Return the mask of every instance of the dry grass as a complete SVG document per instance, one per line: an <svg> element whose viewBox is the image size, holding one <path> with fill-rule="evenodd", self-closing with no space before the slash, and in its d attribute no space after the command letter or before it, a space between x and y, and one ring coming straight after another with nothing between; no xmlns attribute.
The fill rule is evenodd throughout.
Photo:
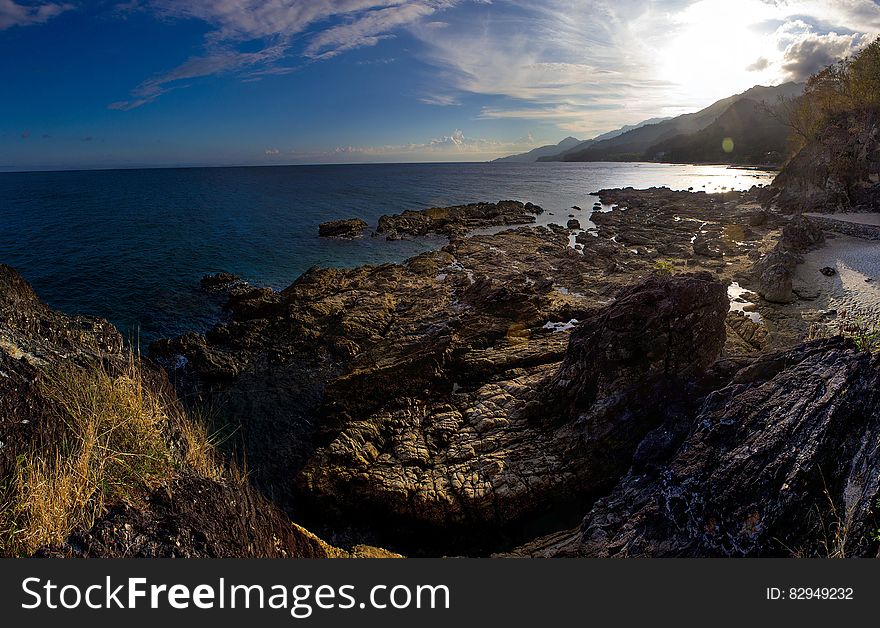
<svg viewBox="0 0 880 628"><path fill-rule="evenodd" d="M110 500L135 500L145 492L169 481L182 466L202 476L218 480L227 475L215 454L215 445L202 418L187 415L177 403L145 384L145 374L134 357L122 372L113 373L100 366L87 369L68 365L45 379L40 390L57 412L57 419L64 422L66 436L61 442L38 448L19 457L16 472L8 484L0 511L0 553L7 555L29 554L41 546L62 542L74 528L91 526Z"/></svg>

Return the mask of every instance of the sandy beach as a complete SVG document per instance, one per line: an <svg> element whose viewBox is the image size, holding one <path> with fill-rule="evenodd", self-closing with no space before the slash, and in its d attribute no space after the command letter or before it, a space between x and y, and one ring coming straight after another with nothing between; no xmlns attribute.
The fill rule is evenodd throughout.
<svg viewBox="0 0 880 628"><path fill-rule="evenodd" d="M805 255L803 264L798 265L794 279L795 291L806 297L818 291L814 304L824 309L837 311L837 318L842 317L863 324L872 325L880 319L880 245L875 241L841 235L827 234L826 245ZM819 271L827 266L837 271L829 277Z"/></svg>

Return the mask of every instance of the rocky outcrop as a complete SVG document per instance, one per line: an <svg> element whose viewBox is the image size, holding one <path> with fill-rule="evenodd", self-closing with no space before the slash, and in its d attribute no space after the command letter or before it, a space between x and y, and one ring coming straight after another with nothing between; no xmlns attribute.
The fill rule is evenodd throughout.
<svg viewBox="0 0 880 628"><path fill-rule="evenodd" d="M241 278L233 274L224 272L217 273L203 276L200 282L200 288L204 291L210 294L227 294L236 287L243 284Z"/></svg>
<svg viewBox="0 0 880 628"><path fill-rule="evenodd" d="M467 524L476 529L501 529L534 514L547 511L609 485L624 471L636 445L662 414L662 409L644 407L644 399L671 401L721 352L727 304L724 287L709 275L656 277L626 290L617 300L600 310L587 314L571 337L561 366L522 368L496 377L472 390L397 399L376 412L350 419L329 445L316 451L299 476L303 489L313 496L348 512L376 511L437 528ZM691 340L695 335L702 340L696 352Z"/></svg>
<svg viewBox="0 0 880 628"><path fill-rule="evenodd" d="M581 233L571 245L569 231L559 226L526 228L453 239L447 246L400 263L350 269L311 269L283 292L237 287L227 306L231 318L202 336L191 334L153 344L150 354L164 365L187 399L204 400L234 421L237 451L245 451L252 480L292 513L307 509L312 521L384 531L405 552L484 551L499 544L516 527L591 499L618 480L645 432L688 404L706 366L722 349L728 305L723 284L707 275L654 275L659 257L680 272L686 264L726 279L750 263L749 256L776 222L770 217L753 228L751 214L760 210L747 194L693 195L663 189L641 190L603 190L616 209L593 214L599 233ZM570 376L560 376L571 330L595 351L579 392L561 385ZM725 259L690 257L690 243L697 232ZM473 546L449 545L451 537L473 541ZM760 331L743 329L743 335L759 343ZM742 339L740 353L754 353L754 346ZM636 401L640 395L651 400L648 412ZM589 333L605 329L604 340Z"/></svg>
<svg viewBox="0 0 880 628"><path fill-rule="evenodd" d="M74 531L63 544L44 548L38 552L38 556L90 558L239 558L248 557L273 558L399 557L399 555L369 546L357 546L348 551L331 546L306 530L292 523L283 513L249 484L220 484L203 478L182 477L148 496L143 506L136 507L124 503L116 504L89 529Z"/></svg>
<svg viewBox="0 0 880 628"><path fill-rule="evenodd" d="M81 488L78 482L88 483L89 468L78 468L70 486L60 484L54 503L51 485L38 495L23 495L34 488L17 480L23 473L49 473L38 460L50 460L59 479L65 477L59 469L62 459L83 447L75 422L88 419L112 423L102 414L119 407L99 396L104 389L96 386L88 397L67 400L63 380L83 372L83 382L92 382L90 373L106 373L108 378L127 378L111 394L131 394L126 403L175 404L173 390L163 372L137 360L124 346L118 330L102 319L61 314L44 305L24 279L8 266L0 265L0 483L4 488L0 519L5 531L12 522L22 534L41 524L32 517L47 516L46 524L62 527L68 514L63 505L71 494L84 495L97 509L94 525L78 525L62 543L40 550L40 555L120 557L125 556L178 557L266 556L313 557L345 554L291 523L289 518L255 489L219 476L210 478L187 462L185 441L174 418L164 414L153 435L160 433L155 466L160 467L159 456L170 453L176 458L167 465L168 477L148 471L149 481L140 482L135 471L118 472L114 479L125 478L130 484L113 487L116 491L99 498L100 486ZM11 535L0 540L0 553L19 552L28 546L18 546ZM114 429L127 430L131 420L121 418ZM50 514L34 509L44 503L55 508ZM91 464L83 453L82 465ZM141 433L132 429L132 438Z"/></svg>
<svg viewBox="0 0 880 628"><path fill-rule="evenodd" d="M324 237L346 238L349 239L362 236L363 232L368 226L366 222L361 219L352 219L334 220L321 223L319 226L319 236Z"/></svg>
<svg viewBox="0 0 880 628"><path fill-rule="evenodd" d="M500 201L496 203L478 203L447 207L436 207L418 211L408 210L396 215L384 215L379 220L377 233L384 235L390 240L398 239L405 236L423 236L431 233L449 236L461 236L474 229L486 227L527 224L535 221L535 215L543 212L542 207L529 203L523 203L516 201Z"/></svg>
<svg viewBox="0 0 880 628"><path fill-rule="evenodd" d="M335 439L342 428L363 421L370 425L393 425L395 421L411 422L435 412L437 398L490 398L523 376L528 380L551 373L565 351L567 333L553 331L553 324L578 320L590 309L612 298L630 278L626 273L626 261L615 261L616 252L624 249L612 243L610 252L595 238L580 251L570 248L567 229L541 227L455 240L441 250L422 254L404 263L351 269L311 269L284 291L263 293L228 304L232 321L218 325L202 337L192 334L152 345L150 354L163 363L187 398L206 400L235 419L241 448L248 452L248 467L254 480L287 507L298 500L308 482L295 479L316 448ZM400 404L414 410L402 412Z"/></svg>
<svg viewBox="0 0 880 628"><path fill-rule="evenodd" d="M597 501L579 528L544 537L519 548L514 554L538 556L875 556L878 550L874 509L880 489L880 387L880 358L859 352L851 342L837 338L809 343L786 352L766 355L725 377L728 383L706 397L699 410L688 422L670 421L651 433L640 446L631 469L608 496Z"/></svg>
<svg viewBox="0 0 880 628"><path fill-rule="evenodd" d="M772 185L777 194L775 200L778 207L790 212L876 211L880 197L880 112L873 110L840 113L823 125L798 153L794 155L779 173Z"/></svg>

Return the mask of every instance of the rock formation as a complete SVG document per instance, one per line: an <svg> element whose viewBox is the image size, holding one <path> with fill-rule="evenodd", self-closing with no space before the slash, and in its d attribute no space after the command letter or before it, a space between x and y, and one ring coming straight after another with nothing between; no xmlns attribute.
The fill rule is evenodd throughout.
<svg viewBox="0 0 880 628"><path fill-rule="evenodd" d="M381 217L378 224L377 233L384 235L390 240L398 239L405 236L420 236L432 233L449 236L461 236L474 229L484 227L527 224L535 221L534 215L542 213L543 209L537 205L515 201L500 201L496 203L478 203L447 207L436 207L418 211L409 210L397 215L386 215Z"/></svg>
<svg viewBox="0 0 880 628"><path fill-rule="evenodd" d="M335 220L324 222L319 225L319 236L323 237L350 238L360 237L368 226L366 222L360 219L345 219L343 220Z"/></svg>

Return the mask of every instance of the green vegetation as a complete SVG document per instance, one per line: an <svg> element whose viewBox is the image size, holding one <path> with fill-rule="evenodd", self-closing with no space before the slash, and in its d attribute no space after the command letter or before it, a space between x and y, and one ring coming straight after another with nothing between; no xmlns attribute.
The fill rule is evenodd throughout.
<svg viewBox="0 0 880 628"><path fill-rule="evenodd" d="M182 467L204 477L220 479L223 473L204 423L186 414L177 402L156 391L136 360L132 359L122 373L113 373L101 366L86 368L66 364L41 382L41 391L62 431L63 436L41 444L19 455L13 477L8 478L0 496L0 555L28 555L42 546L61 542L77 527L89 528L104 511L105 504L112 501L137 501L148 491L170 481Z"/></svg>
<svg viewBox="0 0 880 628"><path fill-rule="evenodd" d="M792 148L794 153L811 141L817 140L827 126L834 123L845 114L856 114L880 109L880 36L856 54L830 66L810 77L803 96L788 106L788 119L795 136Z"/></svg>
<svg viewBox="0 0 880 628"><path fill-rule="evenodd" d="M655 271L662 273L671 274L675 271L675 267L672 261L666 260L662 260L658 259L653 262L652 266Z"/></svg>

